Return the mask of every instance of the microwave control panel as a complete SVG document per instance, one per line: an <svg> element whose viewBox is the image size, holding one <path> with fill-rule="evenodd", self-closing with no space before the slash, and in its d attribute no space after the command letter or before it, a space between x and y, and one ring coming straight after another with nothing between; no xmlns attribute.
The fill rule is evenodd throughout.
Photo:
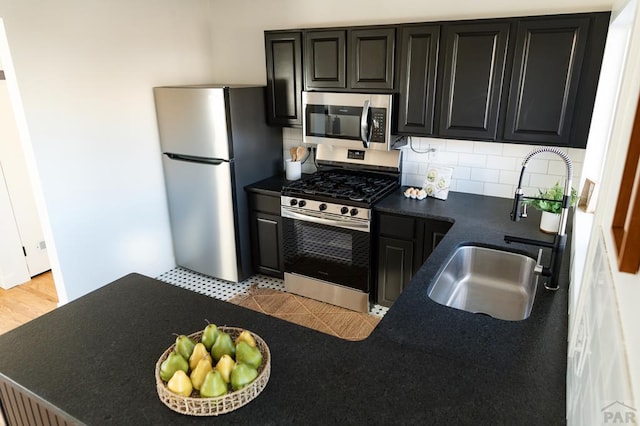
<svg viewBox="0 0 640 426"><path fill-rule="evenodd" d="M370 142L375 142L384 143L385 141L386 117L386 109L382 108L372 108L371 110L372 114L373 126L371 138Z"/></svg>

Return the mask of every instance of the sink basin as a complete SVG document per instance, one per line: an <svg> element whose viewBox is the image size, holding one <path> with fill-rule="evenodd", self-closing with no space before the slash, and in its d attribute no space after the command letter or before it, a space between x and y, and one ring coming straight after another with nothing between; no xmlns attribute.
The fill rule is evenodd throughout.
<svg viewBox="0 0 640 426"><path fill-rule="evenodd" d="M537 276L534 272L536 260L520 254L499 250L475 246L462 246L454 252L428 290L428 296L437 303L454 308L474 313L486 314L495 318L512 321L523 320L529 317L534 301L537 285Z"/></svg>

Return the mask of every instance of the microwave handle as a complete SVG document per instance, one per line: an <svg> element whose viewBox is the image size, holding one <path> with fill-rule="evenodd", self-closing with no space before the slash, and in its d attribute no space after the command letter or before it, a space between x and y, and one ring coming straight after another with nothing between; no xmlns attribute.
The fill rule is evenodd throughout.
<svg viewBox="0 0 640 426"><path fill-rule="evenodd" d="M361 127L360 125L361 137L364 148L369 148L369 144L371 136L371 133L369 123L369 115L371 111L370 106L370 102L367 98L364 102L361 117Z"/></svg>

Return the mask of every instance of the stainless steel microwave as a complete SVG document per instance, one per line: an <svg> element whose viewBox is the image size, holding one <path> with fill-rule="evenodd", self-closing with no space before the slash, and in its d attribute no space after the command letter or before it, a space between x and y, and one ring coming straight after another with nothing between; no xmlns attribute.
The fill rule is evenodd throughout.
<svg viewBox="0 0 640 426"><path fill-rule="evenodd" d="M360 149L364 148L388 151L392 149L391 134L392 107L393 99L391 94L340 93L320 92L302 92L303 116L303 143L312 144L328 144L355 149Z"/></svg>

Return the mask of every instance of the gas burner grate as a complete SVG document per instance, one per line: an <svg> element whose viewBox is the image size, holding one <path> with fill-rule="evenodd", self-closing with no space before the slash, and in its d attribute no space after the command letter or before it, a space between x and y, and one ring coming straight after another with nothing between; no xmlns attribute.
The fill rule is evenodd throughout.
<svg viewBox="0 0 640 426"><path fill-rule="evenodd" d="M287 195L306 195L358 202L363 202L371 205L392 190L399 186L397 178L391 176L339 171L320 171L315 174L305 179L292 182L283 188L283 192Z"/></svg>

